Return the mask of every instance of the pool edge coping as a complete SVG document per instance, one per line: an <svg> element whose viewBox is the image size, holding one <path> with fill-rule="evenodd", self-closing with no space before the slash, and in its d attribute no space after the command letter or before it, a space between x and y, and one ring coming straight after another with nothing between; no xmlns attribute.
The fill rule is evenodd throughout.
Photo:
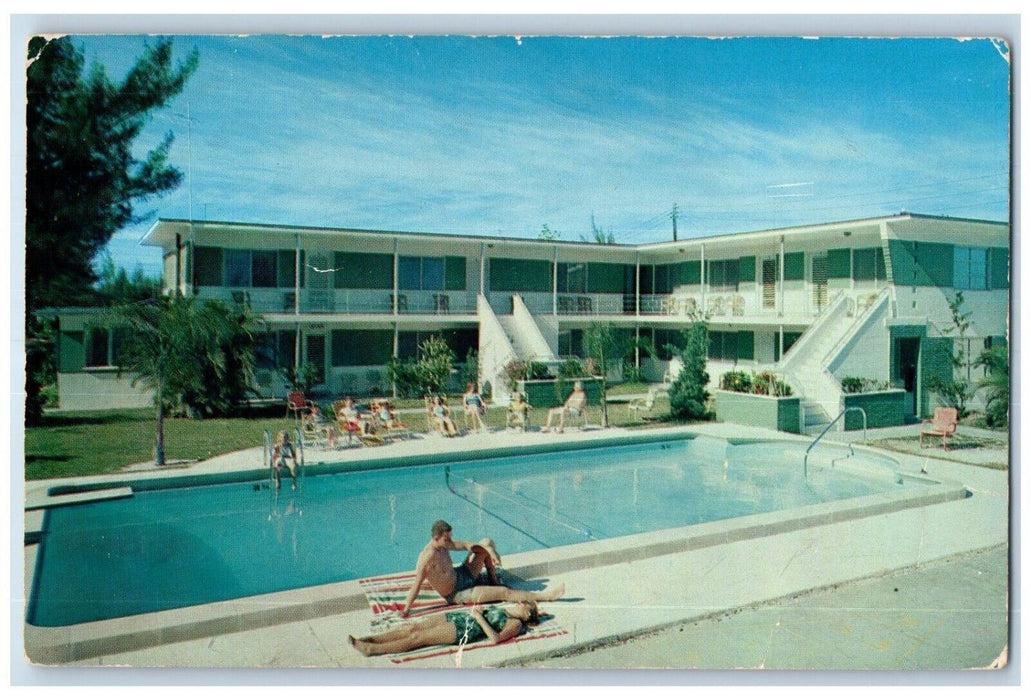
<svg viewBox="0 0 1031 700"><path fill-rule="evenodd" d="M367 609L367 601L356 579L189 607L59 627L37 627L23 620L25 654L35 664L54 665L220 634L227 634ZM900 472L906 478L923 483L920 487L747 516L508 555L505 570L511 577L526 580L716 546L966 498L971 492L959 482ZM34 571L39 546L26 547L26 569Z"/></svg>

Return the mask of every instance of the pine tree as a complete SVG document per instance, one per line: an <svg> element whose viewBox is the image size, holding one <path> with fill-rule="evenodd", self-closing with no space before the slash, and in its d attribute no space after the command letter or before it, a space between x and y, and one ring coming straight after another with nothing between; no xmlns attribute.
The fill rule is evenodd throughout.
<svg viewBox="0 0 1031 700"><path fill-rule="evenodd" d="M172 41L165 39L144 47L143 54L120 83L111 83L102 66L94 63L86 73L83 56L68 37L53 38L33 37L28 43L26 134L26 281L25 299L27 363L26 382L26 422L37 424L41 415L39 375L47 345L35 342L41 330L34 313L44 307L93 304L93 285L98 281L92 262L117 230L147 217L134 208L149 198L172 190L179 185L183 174L167 162L173 135L169 133L141 159L135 156L136 143L152 112L180 93L199 62L195 50L182 64L172 67Z"/></svg>

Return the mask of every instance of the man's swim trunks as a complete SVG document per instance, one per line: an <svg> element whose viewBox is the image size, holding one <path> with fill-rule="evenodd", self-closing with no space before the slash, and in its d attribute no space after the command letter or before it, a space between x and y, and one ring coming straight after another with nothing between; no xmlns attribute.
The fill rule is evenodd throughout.
<svg viewBox="0 0 1031 700"><path fill-rule="evenodd" d="M455 586L450 595L446 598L447 602L453 604L455 595L460 592L474 587L476 584L476 579L472 576L464 563L454 567L456 578Z"/></svg>

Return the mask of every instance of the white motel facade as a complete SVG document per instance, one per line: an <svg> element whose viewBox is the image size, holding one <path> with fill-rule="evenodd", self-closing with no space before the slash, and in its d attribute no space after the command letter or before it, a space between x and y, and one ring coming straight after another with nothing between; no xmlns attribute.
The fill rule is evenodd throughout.
<svg viewBox="0 0 1031 700"><path fill-rule="evenodd" d="M583 333L593 324L608 324L653 341L657 357L639 353L635 360L647 381L661 382L678 364L666 349L695 318L706 318L709 330L708 371L714 386L726 370L771 371L790 385L813 425L836 415L843 377L863 377L906 389L906 414L922 418L937 404L926 384L929 366L946 362L956 341L949 304L960 291L971 322L963 340L972 356L1009 336L1010 227L1007 223L902 213L894 216L632 245L205 221L158 219L140 242L163 250L163 289L248 307L263 320L256 387L263 398L284 398L287 389L278 367L309 363L315 368L317 393L334 398L375 389L389 392L384 368L390 357L411 358L428 336L442 336L461 361L476 352L480 384L501 404L509 398L503 369L514 359L556 365L567 357L583 357ZM53 309L58 322L58 393L62 410L147 406L153 400L118 369L119 336L97 321L96 309Z"/></svg>

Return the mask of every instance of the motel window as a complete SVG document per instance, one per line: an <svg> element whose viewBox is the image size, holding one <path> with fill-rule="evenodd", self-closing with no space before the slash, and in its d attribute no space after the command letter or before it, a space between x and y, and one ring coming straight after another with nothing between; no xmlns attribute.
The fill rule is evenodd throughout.
<svg viewBox="0 0 1031 700"><path fill-rule="evenodd" d="M423 257L401 256L398 260L398 285L401 290L424 290L439 291L445 289L445 259L441 257Z"/></svg>
<svg viewBox="0 0 1031 700"><path fill-rule="evenodd" d="M226 249L225 254L226 280L226 286L231 287L251 287L251 251L247 250L242 250Z"/></svg>
<svg viewBox="0 0 1031 700"><path fill-rule="evenodd" d="M972 290L982 290L987 289L987 248L955 246L954 251L954 278L953 285L955 289Z"/></svg>
<svg viewBox="0 0 1031 700"><path fill-rule="evenodd" d="M854 249L852 262L853 280L858 281L886 281L886 271L883 250L879 248Z"/></svg>
<svg viewBox="0 0 1031 700"><path fill-rule="evenodd" d="M89 367L103 367L110 366L109 354L110 334L107 329L99 328L92 328L88 333L89 340L87 349L85 366Z"/></svg>
<svg viewBox="0 0 1031 700"><path fill-rule="evenodd" d="M335 367L358 366L370 366L385 365L391 358L393 346L393 330L333 330L331 336L331 364Z"/></svg>
<svg viewBox="0 0 1031 700"><path fill-rule="evenodd" d="M118 367L123 357L123 353L127 343L128 335L127 329L121 328L110 329L97 327L88 329L85 361L84 366L89 367Z"/></svg>
<svg viewBox="0 0 1031 700"><path fill-rule="evenodd" d="M583 357L583 329L574 329L567 331L559 332L559 357Z"/></svg>
<svg viewBox="0 0 1031 700"><path fill-rule="evenodd" d="M587 289L587 265L584 263L559 263L557 267L557 277L558 287L557 291L560 293L586 293Z"/></svg>
<svg viewBox="0 0 1031 700"><path fill-rule="evenodd" d="M197 247L195 262L196 286L212 286L219 287L223 285L223 250L215 247Z"/></svg>
<svg viewBox="0 0 1031 700"><path fill-rule="evenodd" d="M251 256L251 286L257 288L273 288L277 286L277 251L252 251Z"/></svg>
<svg viewBox="0 0 1031 700"><path fill-rule="evenodd" d="M670 351L667 346L671 345L677 348L681 347L683 343L683 335L681 331L668 329L641 329L640 334L642 338L651 338L656 352L656 359L663 361L670 361L675 353Z"/></svg>
<svg viewBox="0 0 1031 700"><path fill-rule="evenodd" d="M454 353L456 363L465 363L470 351L475 352L478 347L478 330L474 328L460 328L456 329L443 329L431 331L403 331L398 333L398 357L403 360L418 359L420 346L429 339L435 336L441 338Z"/></svg>
<svg viewBox="0 0 1031 700"><path fill-rule="evenodd" d="M708 276L707 281L710 290L716 292L736 292L738 289L740 262L737 258L730 260L713 260L708 263Z"/></svg>

